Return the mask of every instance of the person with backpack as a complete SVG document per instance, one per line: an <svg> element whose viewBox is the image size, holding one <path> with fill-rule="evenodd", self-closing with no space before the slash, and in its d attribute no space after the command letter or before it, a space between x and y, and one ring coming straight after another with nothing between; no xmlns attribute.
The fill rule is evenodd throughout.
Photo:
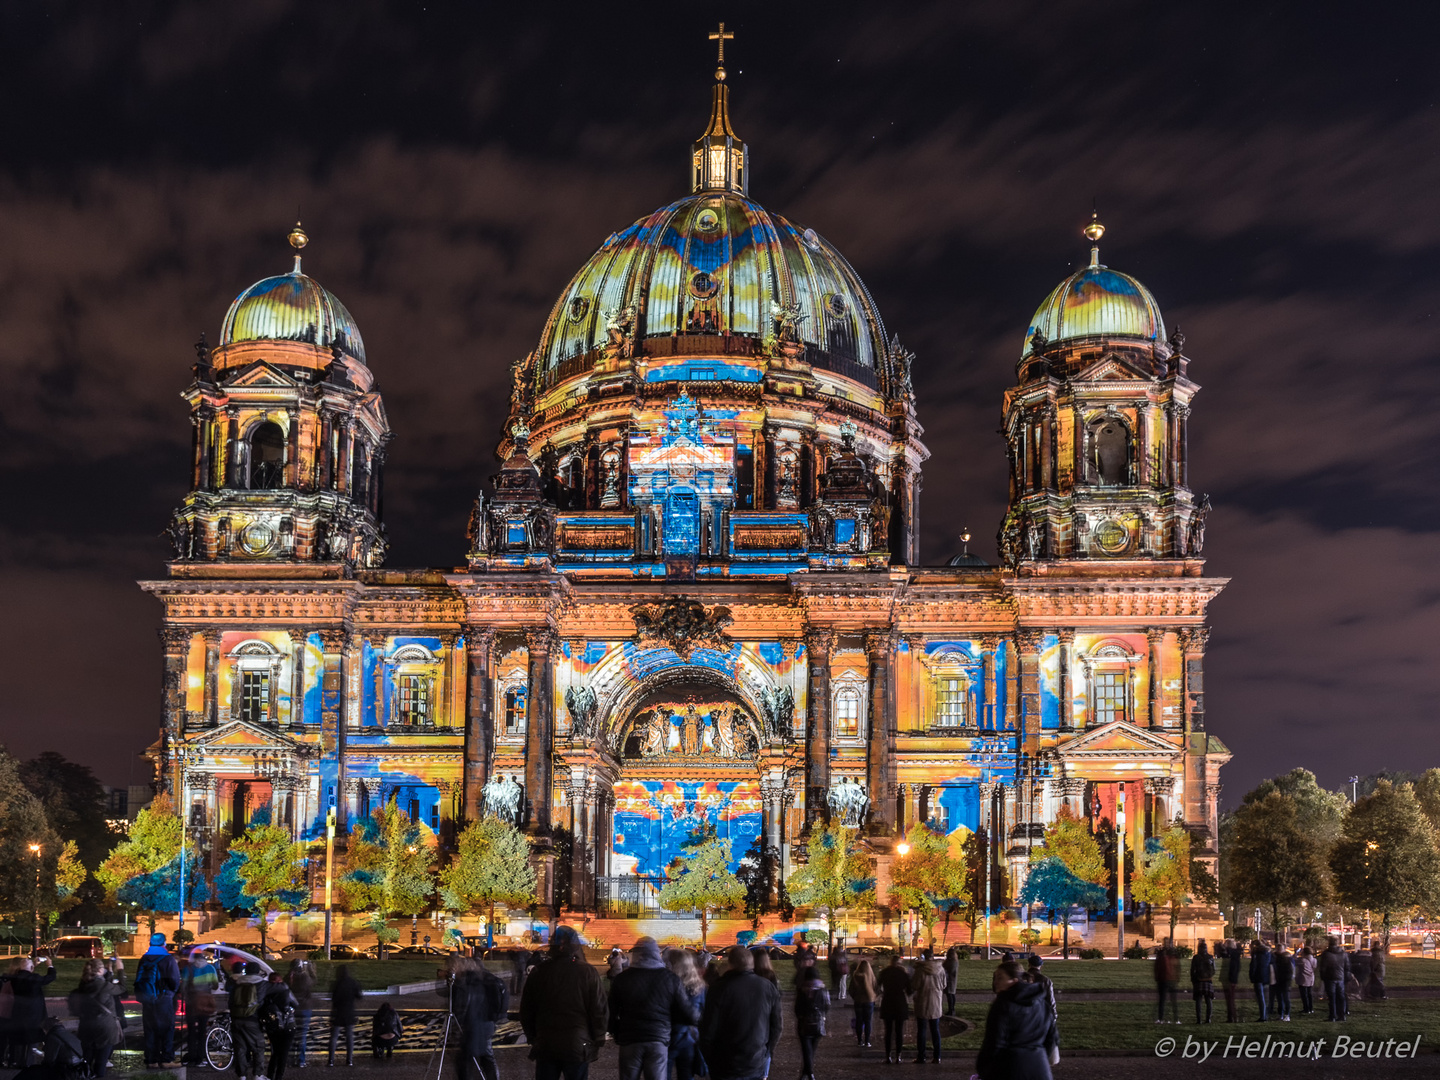
<svg viewBox="0 0 1440 1080"><path fill-rule="evenodd" d="M478 1068L482 1080L498 1080L498 1069L493 1048L493 1038L497 1025L508 1018L509 991L503 980L485 968L483 961L456 957L450 961L451 989L454 1015L461 1028L460 1050L455 1056L456 1080L469 1080L471 1062Z"/></svg>
<svg viewBox="0 0 1440 1080"><path fill-rule="evenodd" d="M176 996L181 988L181 978L177 961L167 949L165 935L157 932L151 935L149 947L139 961L132 984L135 996L142 1006L142 1023L144 1035L144 1062L147 1067L155 1068L167 1065L174 1060L174 1042L176 1011Z"/></svg>
<svg viewBox="0 0 1440 1080"><path fill-rule="evenodd" d="M1215 962L1209 951L1205 940L1201 939L1198 943L1196 952L1191 960L1189 972L1195 1006L1197 1024L1203 1023L1208 1024L1212 1022L1212 1016L1214 992L1213 983L1215 972ZM1202 1021L1202 1002L1204 1015Z"/></svg>
<svg viewBox="0 0 1440 1080"><path fill-rule="evenodd" d="M330 1020L331 1027L327 1065L333 1067L338 1035L343 1031L346 1039L346 1067L353 1066L354 1030L357 1020L357 1004L363 994L358 982L349 973L347 965L338 965L331 991Z"/></svg>
<svg viewBox="0 0 1440 1080"><path fill-rule="evenodd" d="M252 1080L261 1075L264 1063L265 1037L258 1014L265 995L265 978L250 961L238 960L233 964L228 985L228 1009L231 1019L231 1035L235 1053L234 1068L237 1077Z"/></svg>
<svg viewBox="0 0 1440 1080"><path fill-rule="evenodd" d="M830 996L815 965L810 965L802 969L800 980L796 984L795 1012L802 1059L800 1080L814 1080L814 1057L820 1041L827 1033L827 1023L830 1004Z"/></svg>
<svg viewBox="0 0 1440 1080"><path fill-rule="evenodd" d="M271 971L262 989L262 998L257 1017L270 1044L270 1054L265 1075L269 1080L282 1080L297 1027L297 1002L279 972Z"/></svg>
<svg viewBox="0 0 1440 1080"><path fill-rule="evenodd" d="M217 1008L215 995L219 988L219 972L203 950L198 948L190 950L184 972L183 984L186 1007L186 1023L187 1045L184 1063L189 1066L200 1067L206 1064L205 1042Z"/></svg>
<svg viewBox="0 0 1440 1080"><path fill-rule="evenodd" d="M372 1056L376 1059L390 1059L403 1034L404 1029L401 1017L388 1001L383 1002L372 1018ZM464 1056L463 1050L456 1055L457 1059Z"/></svg>

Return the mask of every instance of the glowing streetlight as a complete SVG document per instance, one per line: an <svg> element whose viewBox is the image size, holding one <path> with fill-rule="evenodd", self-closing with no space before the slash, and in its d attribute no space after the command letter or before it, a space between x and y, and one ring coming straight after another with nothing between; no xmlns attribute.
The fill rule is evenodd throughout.
<svg viewBox="0 0 1440 1080"><path fill-rule="evenodd" d="M35 857L36 861L35 878L33 938L32 956L38 957L41 943L40 922L40 914L41 864L41 853L42 849L40 843L32 843L27 846L29 850Z"/></svg>
<svg viewBox="0 0 1440 1080"><path fill-rule="evenodd" d="M905 841L898 844L896 849L898 854L903 857L909 853L910 847Z"/></svg>

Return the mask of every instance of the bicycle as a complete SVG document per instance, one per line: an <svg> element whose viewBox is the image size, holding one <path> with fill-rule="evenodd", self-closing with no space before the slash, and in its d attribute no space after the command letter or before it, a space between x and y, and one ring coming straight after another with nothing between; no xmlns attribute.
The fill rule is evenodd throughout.
<svg viewBox="0 0 1440 1080"><path fill-rule="evenodd" d="M205 1056L210 1067L218 1071L223 1071L229 1068L234 1058L234 1047L231 1029L231 1018L229 1012L220 1012L214 1018L213 1025L207 1034L205 1044Z"/></svg>

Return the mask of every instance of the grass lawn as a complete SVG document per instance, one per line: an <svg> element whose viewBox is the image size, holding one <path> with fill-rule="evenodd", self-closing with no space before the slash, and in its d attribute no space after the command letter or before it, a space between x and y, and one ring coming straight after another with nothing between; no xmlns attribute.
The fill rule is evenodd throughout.
<svg viewBox="0 0 1440 1080"><path fill-rule="evenodd" d="M1353 1040L1411 1040L1421 1035L1420 1052L1440 1046L1440 1012L1433 1001L1415 1000L1352 1004L1350 1019L1344 1024L1325 1023L1322 1002L1314 1016L1296 1016L1291 1023L1256 1023L1195 1025L1193 1002L1182 996L1180 1003L1181 1026L1155 1024L1153 1003L1103 1002L1060 1003L1060 1032L1062 1057L1067 1050L1137 1050L1154 1052L1158 1041L1169 1036L1179 1044L1172 1057L1179 1058L1188 1038L1219 1043L1212 1056L1219 1058L1230 1038L1291 1040L1308 1045L1317 1040L1326 1040L1321 1056L1330 1057L1338 1034ZM945 1040L946 1049L961 1052L979 1050L988 1005L963 1003L956 1011L976 1025L970 1032ZM1256 1009L1252 998L1244 1015L1254 1016ZM1223 997L1216 1000L1221 1018L1224 1011ZM913 1023L907 1031L907 1039L913 1039ZM1293 997L1292 1005L1298 1007L1298 999Z"/></svg>
<svg viewBox="0 0 1440 1080"><path fill-rule="evenodd" d="M1061 961L1047 959L1043 969L1059 988L1074 990L1137 990L1149 992L1153 989L1152 963L1148 961L1080 960ZM1387 960L1386 985L1393 988L1421 986L1440 987L1440 960L1404 957ZM957 987L962 990L989 990L995 963L973 959L961 963ZM1188 960L1181 960L1181 988L1188 991ZM1242 971L1242 983L1247 993L1249 989Z"/></svg>

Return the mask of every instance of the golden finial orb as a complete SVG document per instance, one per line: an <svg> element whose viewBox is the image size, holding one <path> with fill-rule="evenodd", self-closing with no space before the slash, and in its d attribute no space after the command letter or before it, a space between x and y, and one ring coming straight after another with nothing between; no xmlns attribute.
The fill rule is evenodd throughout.
<svg viewBox="0 0 1440 1080"><path fill-rule="evenodd" d="M1083 229L1083 235L1093 243L1097 243L1103 236L1105 232L1105 227L1098 219L1098 211L1092 211L1092 221Z"/></svg>
<svg viewBox="0 0 1440 1080"><path fill-rule="evenodd" d="M294 226L288 235L288 241L292 247L298 252L302 250L309 242L309 237L303 229L300 221L298 219Z"/></svg>
<svg viewBox="0 0 1440 1080"><path fill-rule="evenodd" d="M715 70L715 80L722 82L726 79L726 71L722 65Z"/></svg>

